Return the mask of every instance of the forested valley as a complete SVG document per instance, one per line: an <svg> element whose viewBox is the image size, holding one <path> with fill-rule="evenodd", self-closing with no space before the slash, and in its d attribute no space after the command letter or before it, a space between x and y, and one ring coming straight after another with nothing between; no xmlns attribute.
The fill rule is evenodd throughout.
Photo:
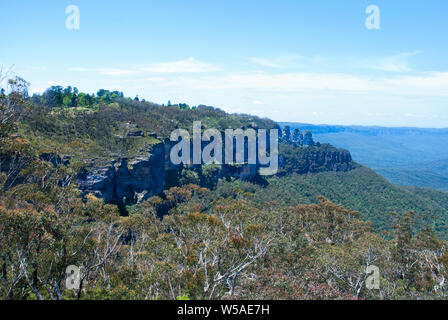
<svg viewBox="0 0 448 320"><path fill-rule="evenodd" d="M281 167L277 175L270 177L256 175L246 178L224 174L214 165L184 166L167 175L161 192L135 194L134 198L120 199L121 207L103 197L105 193L84 192L78 182L82 174L103 162L150 157L156 146L165 141L173 129L190 128L193 121L200 120L206 128L280 128L274 121L248 115L228 114L216 108L183 104L164 105L128 98L118 91L100 90L96 95L79 92L76 88L51 87L41 95L28 96L28 82L18 77L12 77L0 95L0 298L33 300L90 299L445 299L448 295L448 256L446 240L448 236L448 193L429 189L394 186L370 169L350 160L349 151L318 143L307 146L297 146L281 137L280 146ZM66 289L66 268L70 265L81 266L80 287L76 290ZM378 266L380 281L379 289L368 289L368 266Z"/></svg>

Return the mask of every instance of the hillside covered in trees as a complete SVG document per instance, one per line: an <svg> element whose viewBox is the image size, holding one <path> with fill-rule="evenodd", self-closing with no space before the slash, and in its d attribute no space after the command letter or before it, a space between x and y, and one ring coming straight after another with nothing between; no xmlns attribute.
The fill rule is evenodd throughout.
<svg viewBox="0 0 448 320"><path fill-rule="evenodd" d="M0 298L5 299L404 299L443 299L447 297L448 256L445 240L448 236L448 194L439 191L394 186L369 169L353 161L349 151L313 141L307 133L280 137L280 167L277 175L269 177L206 165L172 167L165 159L166 140L172 130L179 128L191 129L193 121L200 120L205 128L224 130L228 128L280 128L275 122L248 115L229 114L212 107L181 104L166 106L124 97L123 93L101 90L95 95L82 94L74 88L51 87L42 95L28 96L26 81L14 77L0 93L0 204ZM68 265L81 266L81 287L76 291L65 288L65 270ZM371 290L366 288L366 267L376 265L380 273L380 288ZM142 172L154 182L147 183Z"/></svg>
<svg viewBox="0 0 448 320"><path fill-rule="evenodd" d="M329 143L339 147L349 149L355 160L373 169L394 184L398 185L424 187L448 191L448 151L445 147L448 143L448 129L420 128L405 127L401 128L387 127L344 126L338 125L316 125L297 123L281 123L282 127L287 125L293 128L299 128L310 131L319 141Z"/></svg>

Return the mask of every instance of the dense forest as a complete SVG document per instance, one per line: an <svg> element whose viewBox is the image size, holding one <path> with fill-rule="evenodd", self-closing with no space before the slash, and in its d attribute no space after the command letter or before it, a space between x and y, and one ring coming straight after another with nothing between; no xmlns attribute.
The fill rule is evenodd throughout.
<svg viewBox="0 0 448 320"><path fill-rule="evenodd" d="M51 87L44 94L29 96L26 81L15 76L0 93L0 298L5 299L349 299L447 299L448 256L446 240L448 233L448 194L430 189L396 187L369 169L352 161L348 152L325 144L295 146L282 141L280 147L281 167L277 176L240 179L225 176L217 178L213 166L183 167L165 190L144 200L127 204L125 215L117 206L79 188L76 178L85 167L85 159L102 159L151 154L153 146L167 138L174 128L190 128L193 120L200 120L205 128L280 128L275 122L248 115L229 114L212 107L181 104L164 106L125 97L123 93L101 90L95 95L81 93L75 88ZM81 282L78 290L68 290L65 285L67 265L81 266ZM380 289L367 289L368 266L379 267ZM42 155L57 154L62 160L56 163Z"/></svg>
<svg viewBox="0 0 448 320"><path fill-rule="evenodd" d="M378 173L396 185L425 187L444 191L448 191L448 151L445 147L448 143L448 129L442 129L404 127L400 128L373 126L369 127L361 126L316 125L297 123L279 123L283 126L289 125L292 129L298 127L306 130L310 130L319 141L332 144L349 150L356 161L373 169Z"/></svg>

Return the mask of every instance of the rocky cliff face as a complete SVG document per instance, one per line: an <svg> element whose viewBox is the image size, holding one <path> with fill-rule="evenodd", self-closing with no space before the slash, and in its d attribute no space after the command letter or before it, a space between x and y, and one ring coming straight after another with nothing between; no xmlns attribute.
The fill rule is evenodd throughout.
<svg viewBox="0 0 448 320"><path fill-rule="evenodd" d="M152 146L151 153L148 157L140 156L133 158L120 158L107 161L103 159L91 159L85 160L87 167L78 176L76 180L79 185L80 189L86 193L91 193L98 197L102 198L108 203L114 203L121 207L131 204L143 201L154 195L161 193L165 185L165 145L162 143Z"/></svg>
<svg viewBox="0 0 448 320"><path fill-rule="evenodd" d="M170 160L170 154L171 148L175 143L168 140L153 146L148 156L141 155L131 158L121 158L109 159L97 158L84 160L86 165L82 172L77 176L76 181L80 188L85 194L90 193L103 200L107 203L116 204L125 212L125 206L141 202L146 200L151 196L160 194L165 188L176 185L178 182L179 175L183 167L182 165L174 165ZM257 165L249 165L230 166L224 166L216 172L217 177L233 177L239 179L249 179L257 175ZM45 159L52 162L56 165L61 164L63 160Z"/></svg>
<svg viewBox="0 0 448 320"><path fill-rule="evenodd" d="M280 150L279 163L280 169L278 174L283 175L290 173L297 173L302 174L329 171L349 171L359 166L352 159L350 152L346 150L336 148L327 144L317 146L303 147L296 148L290 145L283 145Z"/></svg>
<svg viewBox="0 0 448 320"><path fill-rule="evenodd" d="M299 159L303 161L303 166L299 169L304 173L326 171L347 171L351 170L353 166L351 154L347 151L329 151L325 152L307 152Z"/></svg>
<svg viewBox="0 0 448 320"><path fill-rule="evenodd" d="M130 158L100 159L85 159L86 167L77 177L77 182L84 193L91 193L109 203L117 204L125 213L125 206L141 202L154 195L160 194L167 187L177 185L182 166L172 164L169 157L171 148L175 143L168 141L154 145L147 154ZM279 161L280 169L279 174L284 174L295 172L300 174L327 171L347 171L352 169L354 165L350 153L345 150L335 148L328 145L319 145L303 147L299 147L287 144L280 156ZM214 174L218 177L233 177L239 179L250 179L256 177L258 169L258 165L249 165L229 166L225 165Z"/></svg>

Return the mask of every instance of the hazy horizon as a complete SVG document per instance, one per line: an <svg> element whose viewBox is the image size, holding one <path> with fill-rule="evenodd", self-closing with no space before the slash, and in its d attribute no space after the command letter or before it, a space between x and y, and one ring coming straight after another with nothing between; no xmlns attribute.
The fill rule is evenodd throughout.
<svg viewBox="0 0 448 320"><path fill-rule="evenodd" d="M354 124L326 123L310 123L291 121L279 121L273 120L280 124L291 123L302 125L323 126L331 126L352 127L373 128L385 128L406 129L419 129L423 130L427 129L446 130L448 130L448 126L446 127L428 127L406 126L395 126L373 125L366 125Z"/></svg>

